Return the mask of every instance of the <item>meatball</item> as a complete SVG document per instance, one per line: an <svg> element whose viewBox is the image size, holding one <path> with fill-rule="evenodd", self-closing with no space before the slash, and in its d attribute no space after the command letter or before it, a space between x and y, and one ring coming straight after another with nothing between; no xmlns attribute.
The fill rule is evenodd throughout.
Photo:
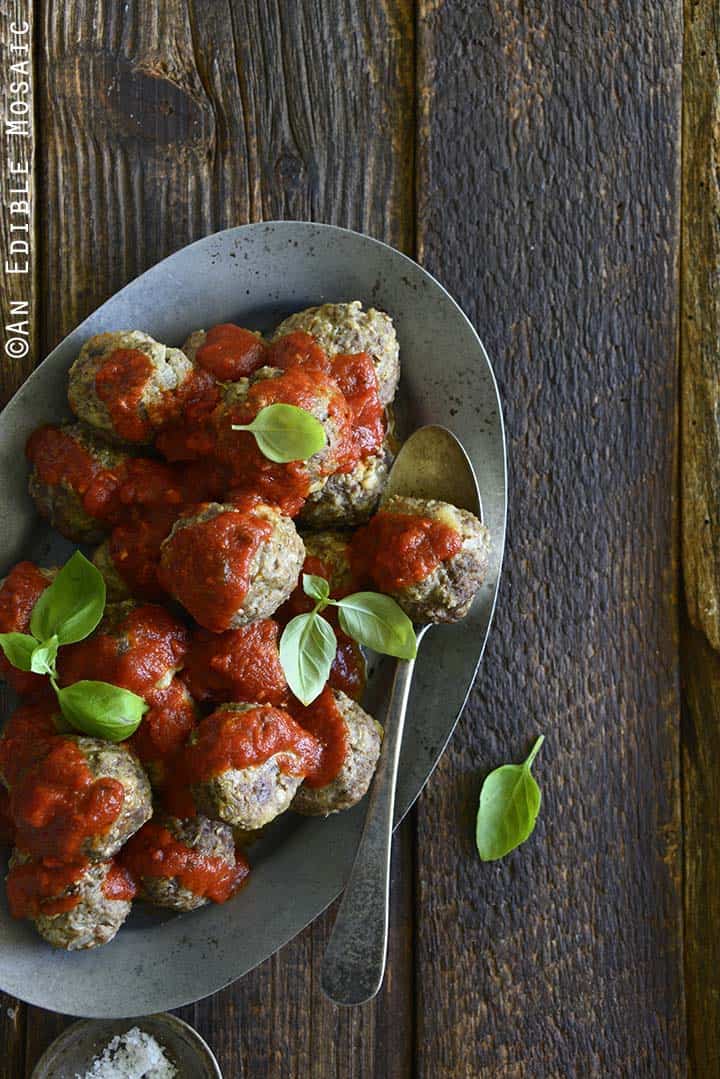
<svg viewBox="0 0 720 1079"><path fill-rule="evenodd" d="M100 540L110 526L118 484L118 472L128 459L127 455L104 443L80 424L68 424L60 427L44 426L35 431L28 440L26 454L33 467L29 478L29 490L37 509L61 534L78 543L92 543Z"/></svg>
<svg viewBox="0 0 720 1079"><path fill-rule="evenodd" d="M296 515L307 495L320 490L328 476L342 467L352 449L352 412L337 382L323 371L296 367L284 371L278 368L262 367L252 377L244 394L241 382L233 399L224 401L213 413L212 421L216 434L215 453L221 464L228 468L233 489L243 493L256 492L291 515ZM290 404L310 413L322 424L326 438L326 445L308 459L281 463L270 462L262 453L249 432L233 430L233 425L248 425L263 408L276 403Z"/></svg>
<svg viewBox="0 0 720 1079"><path fill-rule="evenodd" d="M210 503L201 507L198 513L180 518L162 545L159 575L160 584L183 605L204 628L219 633L271 615L287 598L296 585L304 557L304 546L291 520L269 505L257 502L240 505Z"/></svg>
<svg viewBox="0 0 720 1079"><path fill-rule="evenodd" d="M26 561L17 564L0 583L0 633L28 633L33 608L42 593L54 579L58 569L42 569L31 562ZM0 676L21 696L40 691L47 685L46 677L16 669L0 651Z"/></svg>
<svg viewBox="0 0 720 1079"><path fill-rule="evenodd" d="M307 534L304 538L306 553L304 572L323 577L328 581L331 596L335 599L351 593L354 588L354 579L350 559L349 534L338 531L327 530Z"/></svg>
<svg viewBox="0 0 720 1079"><path fill-rule="evenodd" d="M17 918L26 917L32 920L39 934L54 947L72 951L96 947L112 940L130 912L135 886L125 870L112 861L60 865L56 862L45 863L30 859L26 853L16 850L10 859L10 870L6 879L10 913Z"/></svg>
<svg viewBox="0 0 720 1079"><path fill-rule="evenodd" d="M113 557L110 541L106 539L95 550L92 557L92 561L105 580L107 601L114 603L130 599L132 594L130 587L119 571Z"/></svg>
<svg viewBox="0 0 720 1079"><path fill-rule="evenodd" d="M17 846L35 857L67 862L81 860L102 861L112 857L129 838L152 814L150 783L135 756L124 747L94 738L73 735L54 738L45 753L28 767L11 786L10 808L17 830Z"/></svg>
<svg viewBox="0 0 720 1079"><path fill-rule="evenodd" d="M249 832L261 828L287 809L305 775L316 766L320 755L320 746L314 737L299 726L288 713L271 706L254 703L231 703L222 705L198 726L191 736L186 755L187 776L199 811Z"/></svg>
<svg viewBox="0 0 720 1079"><path fill-rule="evenodd" d="M151 705L154 692L166 688L183 663L189 646L189 631L183 623L166 609L156 604L140 604L130 600L106 606L101 623L89 638L61 649L58 658L59 682L65 686L85 679L105 681L135 692Z"/></svg>
<svg viewBox="0 0 720 1079"><path fill-rule="evenodd" d="M342 526L353 527L367 521L376 510L386 484L392 459L391 455L384 450L379 454L369 456L359 461L351 471L334 473L319 491L309 495L299 515L300 526L322 529Z"/></svg>
<svg viewBox="0 0 720 1079"><path fill-rule="evenodd" d="M272 336L273 342L294 331L303 331L312 335L328 356L366 352L372 358L378 379L380 399L384 405L389 404L395 396L400 376L399 347L392 319L386 313L373 309L364 312L361 301L354 301L350 303L326 304L304 310L290 316L279 325Z"/></svg>
<svg viewBox="0 0 720 1079"><path fill-rule="evenodd" d="M236 858L232 829L226 824L200 815L184 820L168 815L149 822L131 839L122 852L121 859L138 887L138 897L159 906L182 911L194 910L212 901L219 903L226 901L235 892L247 875L248 867L242 856Z"/></svg>
<svg viewBox="0 0 720 1079"><path fill-rule="evenodd" d="M222 702L249 700L280 706L286 702L288 695L287 681L279 660L279 626L275 621L264 619L218 635L199 628L194 634L183 677L195 699Z"/></svg>
<svg viewBox="0 0 720 1079"><path fill-rule="evenodd" d="M86 341L69 372L68 401L76 416L114 442L149 445L158 429L182 415L183 395L192 383L195 367L182 351L160 343L141 331L121 331L96 335Z"/></svg>
<svg viewBox="0 0 720 1079"><path fill-rule="evenodd" d="M248 376L265 362L267 347L260 334L230 323L213 326L207 331L199 329L189 336L183 345L183 351L187 357L221 381L232 382Z"/></svg>
<svg viewBox="0 0 720 1079"><path fill-rule="evenodd" d="M352 807L365 795L375 771L379 756L383 733L382 727L354 701L343 692L326 688L312 705L295 713L299 723L316 736L323 746L323 756L316 772L306 777L292 803L292 809L301 814L325 816Z"/></svg>
<svg viewBox="0 0 720 1079"><path fill-rule="evenodd" d="M352 541L352 564L360 575L367 574L381 591L392 596L415 622L453 622L465 617L486 573L489 553L489 532L472 513L437 500L425 500L395 495L386 500L370 523L356 532Z"/></svg>

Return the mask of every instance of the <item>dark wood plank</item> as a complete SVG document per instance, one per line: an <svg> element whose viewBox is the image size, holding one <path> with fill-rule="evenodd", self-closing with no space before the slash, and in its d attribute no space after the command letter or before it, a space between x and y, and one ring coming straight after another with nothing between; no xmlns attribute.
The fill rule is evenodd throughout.
<svg viewBox="0 0 720 1079"><path fill-rule="evenodd" d="M720 547L720 424L717 417L720 364L717 346L720 329L720 304L717 287L717 269L720 258L720 188L716 164L719 149L720 35L717 5L709 0L685 3L683 86L682 284L681 369L682 468L681 501L683 572L688 618L698 630L684 624L682 645L684 694L683 755L683 804L685 891L685 968L688 1008L688 1040L692 1073L700 1078L717 1076L720 1065L720 950L714 927L720 914L720 864L715 837L720 785L717 764L720 741Z"/></svg>
<svg viewBox="0 0 720 1079"><path fill-rule="evenodd" d="M34 110L35 102L34 39L35 29L31 5L21 0L9 0L0 11L0 69L3 74L3 151L0 161L0 183L2 191L2 211L0 215L0 315L2 319L2 352L0 356L0 408L5 403L31 371L36 361L38 311L36 246L35 153L36 136Z"/></svg>
<svg viewBox="0 0 720 1079"><path fill-rule="evenodd" d="M418 847L418 1075L434 1079L468 1076L672 1076L684 1074L676 595L676 527L671 506L676 464L676 309L678 296L681 3L542 3L538 0L420 0L418 232L420 258L460 299L485 339L501 380L509 438L511 508L506 569L488 655L459 732L420 804ZM502 761L521 760L540 730L548 737L535 768L546 799L536 833L528 845L501 864L481 865L473 850L473 817L482 775Z"/></svg>
<svg viewBox="0 0 720 1079"><path fill-rule="evenodd" d="M162 5L108 0L41 0L44 79L42 98L44 206L42 287L48 298L43 345L47 349L123 283L175 248L216 229L256 219L276 217L314 218L361 229L410 251L413 243L413 6L411 0L320 2L278 5L268 0L172 0ZM382 1075L388 1079L404 1079L412 1073L412 826L404 828L396 862L393 941L388 983L377 1003L357 1013L331 1008L318 991L319 963L329 922L319 923L238 984L182 1013L210 1040L226 1075L277 1078L293 1075L324 1077ZM32 1009L27 1059L31 1062L63 1021Z"/></svg>

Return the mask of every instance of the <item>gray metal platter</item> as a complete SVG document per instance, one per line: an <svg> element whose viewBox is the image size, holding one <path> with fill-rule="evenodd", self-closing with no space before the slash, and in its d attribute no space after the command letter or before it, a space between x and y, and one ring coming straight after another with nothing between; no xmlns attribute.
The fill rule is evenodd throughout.
<svg viewBox="0 0 720 1079"><path fill-rule="evenodd" d="M67 417L66 372L84 340L96 332L140 328L165 343L179 345L192 330L230 321L267 331L289 313L317 303L359 300L390 312L398 333L403 371L399 397L405 430L430 422L449 426L462 441L475 467L492 544L491 572L468 617L459 625L435 628L425 637L417 665L402 755L398 793L398 822L417 798L449 740L473 682L492 619L504 547L507 493L504 432L498 391L488 356L471 323L441 285L415 262L379 241L334 226L286 221L247 225L217 233L190 245L161 262L112 297L61 342L29 378L0 416L0 576L23 557L51 564L68 556L71 547L39 521L28 495L23 445L35 426ZM155 914L138 906L112 944L86 953L62 953L49 948L26 923L11 919L3 895L0 901L0 987L10 994L43 1008L86 1017L128 1017L174 1009L220 990L266 959L315 918L337 896L349 872L365 809L363 804L326 820L284 814L250 856L253 868L248 885L230 902L181 915ZM372 674L365 703L381 720L392 666L384 660Z"/></svg>

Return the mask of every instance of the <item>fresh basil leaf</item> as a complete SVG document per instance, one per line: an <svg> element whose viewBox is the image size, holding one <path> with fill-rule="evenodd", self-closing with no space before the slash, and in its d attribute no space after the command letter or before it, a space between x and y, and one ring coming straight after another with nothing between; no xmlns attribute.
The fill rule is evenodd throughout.
<svg viewBox="0 0 720 1079"><path fill-rule="evenodd" d="M9 663L15 668L27 672L31 671L32 655L38 644L35 638L26 634L14 632L0 634L0 647Z"/></svg>
<svg viewBox="0 0 720 1079"><path fill-rule="evenodd" d="M105 581L97 568L77 550L59 572L47 589L41 594L32 611L30 628L33 635L40 641L45 641L56 635L60 645L77 642L85 638L96 628L103 614L106 596Z"/></svg>
<svg viewBox="0 0 720 1079"><path fill-rule="evenodd" d="M344 632L358 642L379 653L407 659L414 658L417 652L417 644L413 624L407 615L391 597L375 592L358 592L337 601L340 625Z"/></svg>
<svg viewBox="0 0 720 1079"><path fill-rule="evenodd" d="M488 775L482 787L476 825L476 844L481 860L488 861L500 859L524 842L533 833L541 802L541 794L537 783L531 773L532 764L544 740L543 734L536 741L526 761L520 765L505 765L496 769Z"/></svg>
<svg viewBox="0 0 720 1079"><path fill-rule="evenodd" d="M116 742L123 741L134 733L148 707L142 698L131 692L114 685L98 681L83 680L57 690L58 700L63 717L76 729L88 735Z"/></svg>
<svg viewBox="0 0 720 1079"><path fill-rule="evenodd" d="M55 673L55 662L59 646L58 637L55 635L48 640L42 643L37 643L31 657L31 669L34 673L47 675Z"/></svg>
<svg viewBox="0 0 720 1079"><path fill-rule="evenodd" d="M312 414L298 407L282 403L275 403L262 408L249 425L233 425L232 430L249 431L254 435L258 446L265 457L276 463L285 463L297 460L307 460L325 447L327 440L323 426Z"/></svg>
<svg viewBox="0 0 720 1079"><path fill-rule="evenodd" d="M319 576L310 574L303 574L302 579L303 589L305 594L319 603L322 603L328 599L330 594L329 584L327 580Z"/></svg>
<svg viewBox="0 0 720 1079"><path fill-rule="evenodd" d="M327 681L336 652L337 643L334 631L330 624L315 611L297 616L290 621L283 632L279 647L280 662L291 690L304 705L309 705L321 692Z"/></svg>

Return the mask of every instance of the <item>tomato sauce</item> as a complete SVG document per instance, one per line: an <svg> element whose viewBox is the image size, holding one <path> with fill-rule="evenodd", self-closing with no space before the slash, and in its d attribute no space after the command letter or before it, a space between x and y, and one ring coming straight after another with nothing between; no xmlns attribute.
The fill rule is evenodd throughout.
<svg viewBox="0 0 720 1079"><path fill-rule="evenodd" d="M328 686L346 693L351 699L359 701L365 689L366 681L366 666L362 652L358 644L345 634L335 624L335 630L337 641L337 648L328 679Z"/></svg>
<svg viewBox="0 0 720 1079"><path fill-rule="evenodd" d="M117 509L116 500L120 477L117 470L104 468L81 443L66 429L47 425L33 432L26 445L26 455L35 468L39 481L49 486L66 485L79 497L85 513L103 522L113 520Z"/></svg>
<svg viewBox="0 0 720 1079"><path fill-rule="evenodd" d="M66 862L76 861L82 853L86 840L105 834L120 814L124 799L123 783L108 777L94 778L79 746L70 739L59 737L54 740L44 756L25 770L11 790L10 808L17 830L17 846L37 858L51 858Z"/></svg>
<svg viewBox="0 0 720 1079"><path fill-rule="evenodd" d="M84 679L106 681L146 697L169 672L173 672L181 666L189 646L189 633L186 627L165 608L152 604L145 604L131 609L121 621L110 629L97 631L91 637L62 649L58 656L58 672L61 685L68 685Z"/></svg>
<svg viewBox="0 0 720 1079"><path fill-rule="evenodd" d="M394 592L425 579L442 563L458 553L463 545L459 532L440 521L420 516L392 513L380 510L369 523L354 534L351 544L351 559L354 570L360 578L369 577L382 592Z"/></svg>
<svg viewBox="0 0 720 1079"><path fill-rule="evenodd" d="M63 864L52 860L31 860L21 864L16 864L10 870L6 880L7 894L11 916L15 918L34 918L64 913L74 908L80 901L79 889L67 896L62 893L79 883L88 867L87 860Z"/></svg>
<svg viewBox="0 0 720 1079"><path fill-rule="evenodd" d="M332 443L324 452L322 462L316 462L315 472L319 475L327 475L344 465L353 451L351 410L335 381L313 367L293 367L277 377L259 380L252 385L245 401L229 407L220 407L213 416L217 434L217 456L230 470L233 490L257 492L290 516L298 514L310 490L310 475L307 462L297 460L282 465L270 461L260 452L251 433L232 430L233 425L247 425L263 408L275 403L284 403L326 416L326 430L332 430Z"/></svg>
<svg viewBox="0 0 720 1079"><path fill-rule="evenodd" d="M248 875L249 867L244 858L238 853L235 866L220 857L207 854L177 839L170 830L158 822L150 821L143 826L131 839L122 851L122 861L134 879L139 883L145 878L163 878L176 880L178 885L198 897L207 898L217 903L225 902L235 893Z"/></svg>
<svg viewBox="0 0 720 1079"><path fill-rule="evenodd" d="M132 877L126 868L112 859L102 886L103 895L109 900L131 902L137 894L137 888Z"/></svg>
<svg viewBox="0 0 720 1079"><path fill-rule="evenodd" d="M155 440L155 446L170 462L194 460L212 454L215 444L215 434L210 421L211 414L221 401L221 386L210 372L196 369L183 386L181 409L174 419L166 421Z"/></svg>
<svg viewBox="0 0 720 1079"><path fill-rule="evenodd" d="M14 787L24 772L45 755L57 739L58 733L54 718L58 713L56 698L45 686L45 697L22 706L15 711L5 725L0 738L0 773L8 787Z"/></svg>
<svg viewBox="0 0 720 1079"><path fill-rule="evenodd" d="M43 591L47 588L50 582L32 562L26 561L17 564L9 573L0 589L0 633L23 632L28 633L32 610ZM0 675L19 695L24 696L43 689L46 684L45 677L16 669L0 651Z"/></svg>
<svg viewBox="0 0 720 1079"><path fill-rule="evenodd" d="M304 782L310 787L317 788L326 786L339 774L347 755L348 747L347 728L331 689L326 687L315 701L309 707L303 707L298 704L293 707L293 713L299 724L313 735L321 747L321 753L313 768L307 772Z"/></svg>
<svg viewBox="0 0 720 1079"><path fill-rule="evenodd" d="M294 331L278 339L269 347L266 360L266 365L286 370L299 366L313 368L326 374L330 374L331 366L328 356L314 337L304 331Z"/></svg>
<svg viewBox="0 0 720 1079"><path fill-rule="evenodd" d="M287 712L267 705L240 712L230 709L218 710L200 723L194 741L185 754L187 772L191 783L203 782L232 769L243 769L261 764L276 755L281 772L289 775L304 776L319 766L321 747L315 738L301 727Z"/></svg>
<svg viewBox="0 0 720 1079"><path fill-rule="evenodd" d="M116 433L121 438L130 442L147 442L151 437L152 427L142 402L143 394L153 374L153 366L149 357L142 351L131 349L119 349L106 356L95 374L95 389L98 396L105 405Z"/></svg>
<svg viewBox="0 0 720 1079"><path fill-rule="evenodd" d="M352 452L348 456L344 471L349 471L361 460L381 450L385 434L384 410L379 398L379 387L375 369L369 354L360 353L349 355L338 355L333 359L331 371L349 405L352 416Z"/></svg>
<svg viewBox="0 0 720 1079"><path fill-rule="evenodd" d="M282 706L288 698L288 686L280 663L278 649L279 625L270 619L256 621L246 626L217 635L201 629L194 634L185 670L182 675L195 699L223 702L244 701Z"/></svg>
<svg viewBox="0 0 720 1079"><path fill-rule="evenodd" d="M161 600L165 595L157 576L160 561L161 545L171 530L176 518L175 511L166 512L157 510L140 517L132 518L126 523L116 526L110 535L108 548L111 560L117 572L132 594L147 600Z"/></svg>
<svg viewBox="0 0 720 1079"><path fill-rule="evenodd" d="M229 628L233 618L242 605L250 583L250 569L252 561L259 548L272 534L272 525L258 514L239 510L221 512L215 517L179 528L163 548L158 576L161 586L177 598L202 626L215 632L221 632Z"/></svg>
<svg viewBox="0 0 720 1079"><path fill-rule="evenodd" d="M144 716L139 727L129 740L129 744L143 764L154 766L154 779L162 783L168 766L185 743L196 722L196 711L194 703L184 683L179 678L174 678L166 688L146 692L146 700L150 707Z"/></svg>
<svg viewBox="0 0 720 1079"><path fill-rule="evenodd" d="M197 350L195 359L199 365L209 371L217 378L224 381L235 381L250 374L265 363L267 348L263 340L250 331L233 324L229 323L214 326L206 333L204 343Z"/></svg>

